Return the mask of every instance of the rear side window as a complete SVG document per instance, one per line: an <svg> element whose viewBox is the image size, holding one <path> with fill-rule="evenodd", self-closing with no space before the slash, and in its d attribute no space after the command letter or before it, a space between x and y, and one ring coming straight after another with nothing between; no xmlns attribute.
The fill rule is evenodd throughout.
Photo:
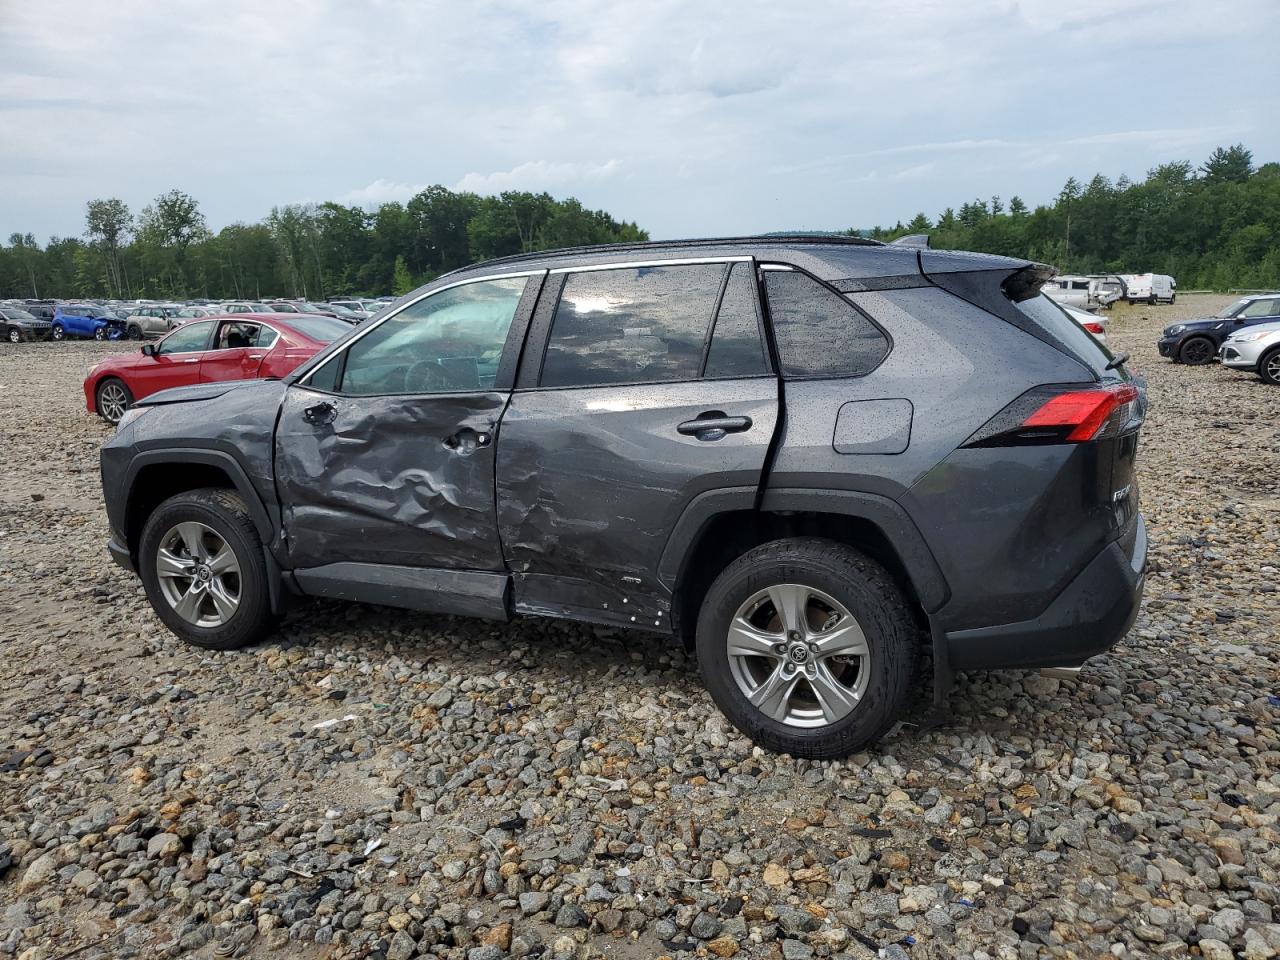
<svg viewBox="0 0 1280 960"><path fill-rule="evenodd" d="M765 274L771 319L784 377L855 377L864 375L876 368L888 353L888 339L870 320L845 299L806 274L790 270L766 270Z"/></svg>
<svg viewBox="0 0 1280 960"><path fill-rule="evenodd" d="M726 269L725 264L693 264L687 265L611 269L568 274L552 322L539 384L545 387L587 386L698 379L704 344Z"/></svg>
<svg viewBox="0 0 1280 960"><path fill-rule="evenodd" d="M754 265L746 263L735 263L732 268L721 302L710 344L704 376L711 378L741 377L769 374L770 368L762 335L755 285Z"/></svg>

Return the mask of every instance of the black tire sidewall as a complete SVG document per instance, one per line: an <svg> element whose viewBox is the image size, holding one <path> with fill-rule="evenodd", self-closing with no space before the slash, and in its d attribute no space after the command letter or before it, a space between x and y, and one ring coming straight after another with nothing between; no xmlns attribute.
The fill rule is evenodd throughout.
<svg viewBox="0 0 1280 960"><path fill-rule="evenodd" d="M1258 363L1258 376L1265 382L1272 385L1280 386L1280 381L1270 377L1267 372L1267 364L1270 359L1280 353L1280 347L1275 347L1263 354Z"/></svg>
<svg viewBox="0 0 1280 960"><path fill-rule="evenodd" d="M1205 337L1193 337L1183 342L1178 351L1178 357L1179 361L1187 365L1205 365L1211 362L1213 356L1212 341ZM1199 361L1186 359L1186 353L1187 347L1196 342L1204 342L1208 344L1210 349L1208 357L1204 360Z"/></svg>
<svg viewBox="0 0 1280 960"><path fill-rule="evenodd" d="M270 606L266 568L261 543L245 512L239 517L229 508L221 491L194 491L173 497L161 504L148 518L139 544L138 561L139 574L151 605L165 625L182 640L207 649L227 650L239 648L260 638L270 618ZM240 566L240 605L228 623L216 628L200 627L185 620L173 610L161 591L155 569L156 552L161 539L175 524L194 519L214 529L234 551Z"/></svg>
<svg viewBox="0 0 1280 960"><path fill-rule="evenodd" d="M696 651L704 684L719 707L740 731L762 746L803 758L828 759L844 756L877 740L894 724L905 702L914 658L914 639L906 605L883 570L851 549L831 542L798 540L777 542L756 548L725 569L708 592L698 620ZM870 677L859 707L837 723L817 728L791 727L762 715L745 697L732 676L725 641L729 624L742 602L769 585L792 582L814 587L841 601L860 623L870 648Z"/></svg>

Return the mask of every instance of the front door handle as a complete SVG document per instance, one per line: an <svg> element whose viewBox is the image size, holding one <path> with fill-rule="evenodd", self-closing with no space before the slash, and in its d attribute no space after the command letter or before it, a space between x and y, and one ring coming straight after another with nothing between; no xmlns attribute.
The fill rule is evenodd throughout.
<svg viewBox="0 0 1280 960"><path fill-rule="evenodd" d="M328 402L321 402L303 409L303 416L304 420L314 425L331 423L336 417L336 408Z"/></svg>
<svg viewBox="0 0 1280 960"><path fill-rule="evenodd" d="M728 416L719 411L714 411L681 423L677 427L677 432L686 436L694 436L703 441L715 441L732 432L741 432L751 429L752 419L746 416Z"/></svg>
<svg viewBox="0 0 1280 960"><path fill-rule="evenodd" d="M182 361L185 363L198 363L200 358L189 358Z"/></svg>
<svg viewBox="0 0 1280 960"><path fill-rule="evenodd" d="M479 431L466 427L443 439L443 445L451 451L468 454L478 447L488 447L492 441L492 433L485 431Z"/></svg>

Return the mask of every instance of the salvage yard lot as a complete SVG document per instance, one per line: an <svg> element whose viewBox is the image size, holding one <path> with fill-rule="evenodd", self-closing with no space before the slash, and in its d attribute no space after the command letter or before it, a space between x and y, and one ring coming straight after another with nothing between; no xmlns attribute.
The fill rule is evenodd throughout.
<svg viewBox="0 0 1280 960"><path fill-rule="evenodd" d="M658 637L532 619L504 625L329 603L301 603L272 641L239 653L208 653L180 644L154 617L138 583L108 562L96 453L109 428L85 413L80 383L89 365L125 344L35 343L0 349L0 389L5 397L0 497L0 954L52 958L87 944L79 958L156 954L208 956L229 937L249 956L446 956L474 960L539 953L648 957L706 948L718 956L887 956L1062 955L1189 956L1205 940L1263 957L1280 948L1280 415L1280 390L1226 369L1173 366L1156 357L1154 340L1165 323L1214 312L1229 298L1181 296L1173 307L1117 307L1107 333L1148 379L1151 401L1138 468L1153 552L1145 604L1129 637L1070 684L1023 673L960 676L949 723L924 734L907 725L872 751L839 763L805 763L761 752L726 725L698 681L693 660Z"/></svg>

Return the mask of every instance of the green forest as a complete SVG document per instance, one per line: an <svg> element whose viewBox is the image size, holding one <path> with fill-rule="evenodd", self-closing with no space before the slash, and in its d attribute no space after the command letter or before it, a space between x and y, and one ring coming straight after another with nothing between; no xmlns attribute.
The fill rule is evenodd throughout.
<svg viewBox="0 0 1280 960"><path fill-rule="evenodd" d="M856 232L887 241L906 234L929 233L933 248L967 250L1021 257L1051 264L1064 273L1160 273L1174 276L1180 289L1280 288L1280 163L1271 162L1255 168L1250 150L1239 145L1217 148L1199 168L1188 161L1169 162L1151 169L1140 183L1123 176L1114 181L1099 173L1085 184L1071 177L1051 203L1030 209L1020 197L976 199L943 211L933 222L922 212L908 223Z"/></svg>
<svg viewBox="0 0 1280 960"><path fill-rule="evenodd" d="M547 248L649 239L635 223L618 222L604 211L586 209L575 199L557 200L545 193L508 192L488 197L432 185L405 203L384 203L374 212L335 203L289 205L275 208L260 223L235 223L215 233L209 230L196 199L177 189L161 194L135 216L122 201L112 198L88 201L84 237L54 237L42 248L31 234L14 234L0 250L0 297L42 298L165 298L256 299L275 296L326 299L342 295L402 294L442 273L479 260Z"/></svg>
<svg viewBox="0 0 1280 960"><path fill-rule="evenodd" d="M13 234L0 249L0 297L188 298L330 297L403 293L442 273L481 259L564 246L649 239L646 230L570 199L514 191L488 197L432 185L405 203L384 203L375 212L331 202L275 207L261 222L231 224L214 233L208 227L196 199L177 189L162 194L135 214L117 198L88 201L83 236L54 238L41 247L32 234ZM1153 167L1141 182L1097 174L1085 184L1071 177L1054 200L1032 209L1018 196L970 200L931 219L924 213L894 227L847 231L887 240L909 233L929 233L935 249L964 249L1031 258L1073 273L1154 271L1175 276L1181 289L1280 288L1280 163L1255 166L1250 151L1237 145L1216 149L1200 166L1182 160Z"/></svg>

